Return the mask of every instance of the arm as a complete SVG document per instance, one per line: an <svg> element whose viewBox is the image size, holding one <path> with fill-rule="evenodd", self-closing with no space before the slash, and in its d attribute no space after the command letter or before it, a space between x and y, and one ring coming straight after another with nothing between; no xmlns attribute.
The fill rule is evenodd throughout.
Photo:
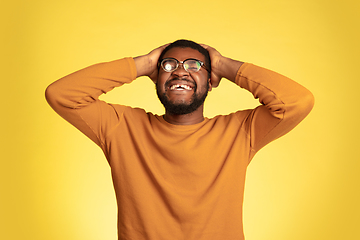
<svg viewBox="0 0 360 240"><path fill-rule="evenodd" d="M257 97L262 105L256 108L251 114L248 120L251 139L252 156L265 145L274 140L282 136L291 130L303 120L310 112L314 104L314 98L311 92L304 87L292 80L284 76L270 70L253 65L254 64L244 63L237 73L235 83L241 87L251 92L256 99Z"/></svg>
<svg viewBox="0 0 360 240"><path fill-rule="evenodd" d="M116 124L121 116L112 106L97 99L100 95L124 84L129 83L139 76L148 76L155 79L157 75L157 60L165 45L150 52L149 54L134 58L126 58L110 62L97 64L86 68L59 79L46 88L46 98L51 107L61 116L81 131L101 147L103 141L102 136L112 125Z"/></svg>
<svg viewBox="0 0 360 240"><path fill-rule="evenodd" d="M246 120L246 125L250 134L252 151L250 160L258 150L273 140L287 133L305 118L312 109L314 102L314 98L311 92L304 87L292 80L275 72L247 63L241 62L221 56L214 48L204 45L209 52L212 63L212 70L211 81L214 87L217 87L222 77L224 77L235 83L239 86L251 92L256 99L257 97L262 105L253 110Z"/></svg>
<svg viewBox="0 0 360 240"><path fill-rule="evenodd" d="M81 131L97 144L101 147L102 141L100 136L102 130L100 125L101 115L105 114L115 121L116 115L111 107L98 99L100 95L126 83L129 83L136 78L136 70L133 58L126 58L124 59L104 63L96 64L73 73L56 81L47 87L45 94L47 100L50 106L62 117Z"/></svg>

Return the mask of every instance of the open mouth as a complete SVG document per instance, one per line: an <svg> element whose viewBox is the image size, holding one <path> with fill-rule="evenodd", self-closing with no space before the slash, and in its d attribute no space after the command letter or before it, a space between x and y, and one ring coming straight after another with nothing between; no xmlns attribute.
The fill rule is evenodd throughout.
<svg viewBox="0 0 360 240"><path fill-rule="evenodd" d="M177 90L181 91L186 90L190 90L194 89L190 86L185 84L174 84L170 86L169 89L170 90Z"/></svg>
<svg viewBox="0 0 360 240"><path fill-rule="evenodd" d="M191 91L196 89L196 83L194 83L191 81L187 79L181 79L177 78L169 81L165 84L165 88L171 91Z"/></svg>

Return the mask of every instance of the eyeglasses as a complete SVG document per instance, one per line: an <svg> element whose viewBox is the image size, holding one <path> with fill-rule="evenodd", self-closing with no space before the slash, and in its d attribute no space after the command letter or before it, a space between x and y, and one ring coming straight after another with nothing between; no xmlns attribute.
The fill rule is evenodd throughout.
<svg viewBox="0 0 360 240"><path fill-rule="evenodd" d="M209 72L209 70L207 69L202 61L195 59L187 59L183 61L178 61L177 59L173 58L164 58L160 63L160 64L164 71L168 72L172 72L176 70L179 66L181 63L183 66L183 67L187 72L192 73L198 72L201 68L202 67L204 67L205 70Z"/></svg>

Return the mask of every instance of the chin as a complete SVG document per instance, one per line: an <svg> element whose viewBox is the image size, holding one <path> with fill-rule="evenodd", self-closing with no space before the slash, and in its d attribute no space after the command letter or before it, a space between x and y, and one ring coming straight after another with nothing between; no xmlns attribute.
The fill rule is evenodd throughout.
<svg viewBox="0 0 360 240"><path fill-rule="evenodd" d="M166 112L173 115L181 115L190 114L197 110L200 106L202 106L207 96L208 92L208 87L206 90L203 94L199 96L199 94L195 93L192 96L188 103L184 100L175 101L171 101L168 97L165 92L161 93L159 87L156 88L158 98L165 108Z"/></svg>

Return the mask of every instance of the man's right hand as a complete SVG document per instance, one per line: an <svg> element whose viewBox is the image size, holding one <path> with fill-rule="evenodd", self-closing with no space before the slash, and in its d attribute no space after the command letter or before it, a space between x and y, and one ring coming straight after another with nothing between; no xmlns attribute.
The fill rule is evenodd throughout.
<svg viewBox="0 0 360 240"><path fill-rule="evenodd" d="M235 60L222 56L216 49L205 44L201 44L209 53L211 60L211 76L210 81L212 85L212 87L217 87L219 84L221 79L224 77L233 82L235 81L236 75L243 62Z"/></svg>
<svg viewBox="0 0 360 240"><path fill-rule="evenodd" d="M137 72L137 77L144 76L148 76L153 82L157 82L158 72L157 63L160 56L162 52L169 44L165 44L165 45L159 47L153 50L147 54L145 55L139 56L134 58L135 63Z"/></svg>

